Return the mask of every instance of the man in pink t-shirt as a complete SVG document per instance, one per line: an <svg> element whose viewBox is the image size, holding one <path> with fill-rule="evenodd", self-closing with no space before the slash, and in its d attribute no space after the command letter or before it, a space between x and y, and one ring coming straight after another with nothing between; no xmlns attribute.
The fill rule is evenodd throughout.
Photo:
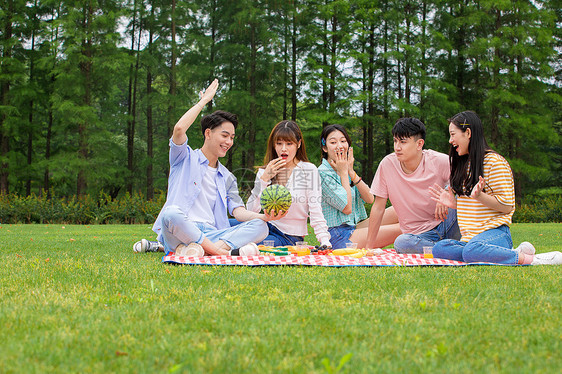
<svg viewBox="0 0 562 374"><path fill-rule="evenodd" d="M402 118L397 121L392 130L395 152L385 157L379 165L372 183L370 192L375 195L375 201L372 207L371 211L367 241L367 247L372 247L376 239L388 198L396 211L403 234L397 237L394 243L395 250L399 253L422 253L424 246L433 246L435 242L444 239L454 239L458 240L461 236L456 217L456 210L448 208L433 201L429 196L429 187L437 184L444 188L449 183L450 171L448 155L431 150L423 150L425 139L425 124L416 118Z"/></svg>

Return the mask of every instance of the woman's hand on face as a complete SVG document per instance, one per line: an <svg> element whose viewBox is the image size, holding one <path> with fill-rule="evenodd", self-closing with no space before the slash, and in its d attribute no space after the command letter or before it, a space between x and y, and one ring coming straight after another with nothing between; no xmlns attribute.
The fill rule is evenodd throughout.
<svg viewBox="0 0 562 374"><path fill-rule="evenodd" d="M274 178L279 172L280 170L286 166L286 162L287 161L282 158L278 158L270 161L266 167L264 173L261 178L264 182L267 182Z"/></svg>
<svg viewBox="0 0 562 374"><path fill-rule="evenodd" d="M483 190L485 186L485 181L482 176L479 176L479 180L478 182L473 188L471 192L471 197L476 199L479 197Z"/></svg>
<svg viewBox="0 0 562 374"><path fill-rule="evenodd" d="M431 199L444 206L449 208L456 209L456 202L455 198L451 189L447 190L443 189L442 187L437 184L436 183L433 187L429 187L429 191Z"/></svg>
<svg viewBox="0 0 562 374"><path fill-rule="evenodd" d="M351 147L349 147L347 155L348 169L349 176L350 174L351 176L354 172L354 161L353 148ZM354 175L356 175L355 173Z"/></svg>
<svg viewBox="0 0 562 374"><path fill-rule="evenodd" d="M335 159L331 159L329 160L330 164L336 171L340 177L343 176L347 176L348 172L348 157L346 153L344 152L336 152L335 155Z"/></svg>

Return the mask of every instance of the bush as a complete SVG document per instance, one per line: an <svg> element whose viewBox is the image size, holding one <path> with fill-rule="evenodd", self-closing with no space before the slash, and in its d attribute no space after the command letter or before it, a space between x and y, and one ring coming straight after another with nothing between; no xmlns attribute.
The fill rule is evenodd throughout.
<svg viewBox="0 0 562 374"><path fill-rule="evenodd" d="M54 223L77 224L149 224L154 222L165 201L165 193L159 192L154 199L148 200L140 193L128 194L113 200L108 194L101 192L96 198L89 195L47 199L46 194L38 196L34 194L24 197L11 194L7 195L0 194L0 223L8 224L13 223ZM513 217L513 222L519 223L538 222L562 222L562 196L555 194L537 194L529 195L521 205L517 207ZM367 213L370 214L370 205L366 205Z"/></svg>
<svg viewBox="0 0 562 374"><path fill-rule="evenodd" d="M519 223L540 222L562 222L562 199L549 197L550 198L537 199L530 203L524 203L516 208L513 218L513 222Z"/></svg>
<svg viewBox="0 0 562 374"><path fill-rule="evenodd" d="M101 192L97 198L89 195L46 199L46 193L39 196L34 194L24 197L12 194L6 195L0 194L0 223L56 223L75 224L138 223L145 224L154 222L161 208L165 202L165 193L157 194L156 199L146 200L142 194L138 193L127 195L113 200L108 194Z"/></svg>
<svg viewBox="0 0 562 374"><path fill-rule="evenodd" d="M513 223L539 223L554 222L558 223L562 222L562 196L553 196L543 197L542 195L534 196L534 195L527 198L522 204L517 206L513 218ZM371 204L364 204L367 210L367 214L370 214Z"/></svg>
<svg viewBox="0 0 562 374"><path fill-rule="evenodd" d="M537 190L532 194L525 196L521 205L517 207L513 217L513 221L522 223L533 222L562 222L562 188L556 187L550 187Z"/></svg>

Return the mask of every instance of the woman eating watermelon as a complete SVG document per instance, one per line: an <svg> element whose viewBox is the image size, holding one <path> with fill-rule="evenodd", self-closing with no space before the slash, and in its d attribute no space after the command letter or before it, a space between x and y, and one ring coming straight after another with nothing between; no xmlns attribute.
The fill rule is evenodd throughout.
<svg viewBox="0 0 562 374"><path fill-rule="evenodd" d="M316 166L308 161L304 140L299 126L293 121L280 121L273 129L268 139L266 154L264 158L264 165L258 169L253 190L247 204L247 209L258 213L263 207L260 201L261 194L268 186L278 184L287 188L291 195L292 201L287 213L284 217L274 222L268 222L269 236L263 240L273 240L275 246L293 245L302 240L308 234L307 218L310 217L310 223L320 244L330 247L330 236L326 222L322 212L321 201L322 192L319 174ZM271 209L283 208L268 204L269 200L276 199L278 196L266 197L261 200ZM284 189L279 189L280 194Z"/></svg>

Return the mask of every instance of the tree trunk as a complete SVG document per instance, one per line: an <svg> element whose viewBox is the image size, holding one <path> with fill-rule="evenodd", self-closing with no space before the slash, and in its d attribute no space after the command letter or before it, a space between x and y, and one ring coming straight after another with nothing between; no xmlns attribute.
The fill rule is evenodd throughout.
<svg viewBox="0 0 562 374"><path fill-rule="evenodd" d="M330 69L329 76L330 80L328 100L329 100L329 112L334 114L335 110L335 96L336 68L338 41L337 33L338 21L336 14L334 14L331 19L332 33L330 51Z"/></svg>
<svg viewBox="0 0 562 374"><path fill-rule="evenodd" d="M28 173L26 177L26 196L30 196L31 192L31 174L33 147L33 132L32 128L33 124L33 100L31 100L29 104L30 108L29 119L29 124L30 128L28 129L27 150L27 165Z"/></svg>
<svg viewBox="0 0 562 374"><path fill-rule="evenodd" d="M244 166L249 169L254 168L255 158L255 147L253 146L255 143L257 120L256 94L257 90L256 73L257 68L256 63L257 53L256 26L253 22L250 26L251 38L250 42L251 44L250 79L250 118L248 132L248 143L250 146L247 152L247 164Z"/></svg>
<svg viewBox="0 0 562 374"><path fill-rule="evenodd" d="M48 118L46 138L45 155L46 165L44 175L43 187L47 194L47 198L50 199L51 197L51 191L49 169L49 162L51 154L52 129L54 120L53 111L53 107L52 103L49 103L48 112ZM50 84L48 90L48 94L53 95L56 80L56 76L53 74L51 75ZM52 51L53 59L53 63L52 70L55 70L57 61L56 56L56 50L54 47ZM58 40L58 26L55 30L54 40L50 40L53 42L52 45L56 45ZM55 15L53 14L51 21L55 21ZM56 14L59 10L58 8Z"/></svg>
<svg viewBox="0 0 562 374"><path fill-rule="evenodd" d="M217 27L218 29L217 22L217 15L219 11L217 8L217 0L212 0L212 11L210 16L211 18L211 37L210 60L210 74L208 79L209 85L215 78L215 70L216 48L216 41ZM214 111L213 110L213 99L207 105L210 112Z"/></svg>
<svg viewBox="0 0 562 374"><path fill-rule="evenodd" d="M175 123L174 113L176 92L176 25L175 14L176 0L172 0L171 32L171 59L170 64L169 87L169 92L168 121L168 130L167 139L171 138L173 132L173 128ZM166 175L169 176L169 164L166 167Z"/></svg>
<svg viewBox="0 0 562 374"><path fill-rule="evenodd" d="M405 55L404 57L405 63L404 62L405 94L405 98L408 105L411 101L411 94L410 79L411 81L410 72L410 48L409 48L404 51ZM408 2L405 7L406 23L406 45L409 47L412 47L411 27L411 22L410 18L412 11L411 5ZM409 116L409 112L405 112L404 115Z"/></svg>
<svg viewBox="0 0 562 374"><path fill-rule="evenodd" d="M0 194L9 194L9 184L8 180L9 176L9 165L7 159L8 154L10 150L8 129L6 123L6 115L4 111L0 117L0 150L3 161L2 160L0 171ZM5 12L6 23L3 29L3 39L6 47L3 50L2 63L0 66L4 72L4 63L12 58L12 49L9 42L12 37L13 28L12 21L13 11L14 7L13 0L8 0L8 3ZM9 79L5 79L0 78L0 104L5 107L9 105L9 99L10 83Z"/></svg>
<svg viewBox="0 0 562 374"><path fill-rule="evenodd" d="M371 24L369 32L369 43L368 54L369 58L368 77L368 102L367 141L366 147L367 153L367 167L364 173L363 177L366 181L370 181L373 175L374 157L374 124L373 119L375 115L374 94L374 76L375 54L375 26Z"/></svg>
<svg viewBox="0 0 562 374"><path fill-rule="evenodd" d="M296 121L297 115L297 89L298 91L297 82L297 35L296 14L295 16L296 8L293 13L292 22L291 45L292 43L292 61L291 82L292 80L291 89L291 103L292 105L291 120Z"/></svg>
<svg viewBox="0 0 562 374"><path fill-rule="evenodd" d="M465 61L464 54L464 50L466 47L465 34L464 28L461 27L455 34L455 48L457 51L457 58L456 85L461 104L464 108L467 104L466 99L464 93ZM463 17L463 5L461 2L460 7L461 7L459 13L456 17Z"/></svg>
<svg viewBox="0 0 562 374"><path fill-rule="evenodd" d="M51 107L49 107L48 118L47 132L46 137L46 141L45 158L47 162L47 165L44 172L44 188L47 193L47 198L51 197L50 185L49 168L49 163L51 151L52 128L53 124L53 112ZM53 81L54 81L54 76L52 77Z"/></svg>
<svg viewBox="0 0 562 374"><path fill-rule="evenodd" d="M139 37L137 42L136 61L134 72L133 89L133 93L132 98L133 102L131 115L132 115L131 129L132 139L131 149L131 153L133 157L133 162L130 163L131 180L135 179L134 176L134 143L136 127L136 123L137 115L136 117L137 109L138 76L140 61L140 30L139 32ZM132 195L132 187L130 192ZM131 181L131 188L133 184Z"/></svg>
<svg viewBox="0 0 562 374"><path fill-rule="evenodd" d="M131 63L129 69L128 98L127 100L128 106L127 135L127 165L129 173L127 180L126 190L130 194L132 194L133 187L134 157L134 116L132 108L133 106L133 97L134 65L135 64ZM131 54L134 54L136 25L137 21L137 4L134 0L133 9L133 13L131 37Z"/></svg>
<svg viewBox="0 0 562 374"><path fill-rule="evenodd" d="M84 89L83 104L86 108L91 106L91 87L92 55L93 55L92 51L91 30L90 30L92 19L91 19L93 11L90 4L84 6L84 10L83 29L85 33L85 37L82 42L82 49L83 61L79 63L81 72L84 77ZM82 161L86 162L88 158L88 148L87 133L89 126L87 119L83 119L79 124L78 128L79 138L79 149L78 153L79 157ZM87 185L85 166L81 164L77 178L77 195L81 195L85 193Z"/></svg>
<svg viewBox="0 0 562 374"><path fill-rule="evenodd" d="M28 171L26 183L26 196L30 196L31 192L32 177L31 173L32 169L33 153L33 139L34 131L33 116L34 102L33 97L29 103L29 115L28 120L29 126L28 131L27 154L27 169ZM34 74L35 54L35 37L36 27L38 27L36 14L37 10L37 0L35 0L34 4L33 27L34 25L31 36L30 60L29 75L29 81L30 85L33 85L35 78Z"/></svg>
<svg viewBox="0 0 562 374"><path fill-rule="evenodd" d="M402 99L403 97L402 84L401 63L399 58L397 61L396 69L397 75L397 79L396 77L398 99ZM400 53L400 43L401 39L399 30L397 30L396 37L396 52ZM403 111L398 114L402 117L404 116Z"/></svg>
<svg viewBox="0 0 562 374"><path fill-rule="evenodd" d="M147 167L147 199L152 199L154 195L153 160L154 162L153 153L153 125L152 100L152 79L153 81L150 62L147 66L147 90L146 94L147 98L147 140L147 156L148 160ZM151 57L152 55L153 31L154 8L151 6L151 21L149 24L148 52Z"/></svg>
<svg viewBox="0 0 562 374"><path fill-rule="evenodd" d="M422 47L421 71L420 94L420 107L422 115L420 119L425 123L425 113L423 109L425 102L425 83L427 66L426 49L426 29L427 7L427 1L424 0L422 3Z"/></svg>
<svg viewBox="0 0 562 374"><path fill-rule="evenodd" d="M326 69L328 63L327 61L328 47L329 49L328 42L328 20L324 18L324 22L323 37L324 35L322 54L322 70L323 68L322 77L322 107L325 113L328 111L328 96L327 77L327 73ZM327 126L328 124L325 120L323 123L323 127Z"/></svg>
<svg viewBox="0 0 562 374"><path fill-rule="evenodd" d="M287 22L285 18L283 28L283 76L282 80L283 90L283 98L282 119L285 120L287 119L288 111L288 102L287 98L289 93L288 86L288 68L289 70L288 53L289 34Z"/></svg>
<svg viewBox="0 0 562 374"><path fill-rule="evenodd" d="M385 154L391 154L390 140L391 141L390 137L387 133L386 123L390 121L389 94L390 93L389 86L389 63L387 55L388 51L388 21L384 19L384 28L383 49L384 53L383 62L383 117L385 120L385 125L383 131L385 142Z"/></svg>
<svg viewBox="0 0 562 374"><path fill-rule="evenodd" d="M499 113L500 111L497 105L493 104L491 110L491 116L490 120L491 126L491 143L495 146L497 146L499 138L499 132L498 128L499 118ZM493 85L495 90L498 90L500 85L499 81L500 79L499 75L500 73L500 63L501 55L499 47L494 47L494 54L495 62L493 70ZM495 31L499 38L501 23L501 12L498 8L496 11L496 16Z"/></svg>

